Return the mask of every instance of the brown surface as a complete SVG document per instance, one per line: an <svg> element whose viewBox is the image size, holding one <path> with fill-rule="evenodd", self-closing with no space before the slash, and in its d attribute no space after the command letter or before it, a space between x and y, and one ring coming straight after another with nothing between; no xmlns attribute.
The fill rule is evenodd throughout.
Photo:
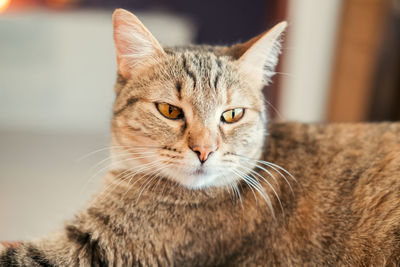
<svg viewBox="0 0 400 267"><path fill-rule="evenodd" d="M367 119L372 90L371 86L375 69L376 60L381 41L383 29L388 10L389 0L348 0L343 2L342 24L339 31L338 45L332 81L330 101L328 111L328 117L329 121L362 121Z"/></svg>
<svg viewBox="0 0 400 267"><path fill-rule="evenodd" d="M400 120L400 50L399 51L400 43L400 2L398 2L397 7L394 1L393 1L390 15L385 28L385 32L381 49L373 86L373 95L371 103L370 120L375 121Z"/></svg>

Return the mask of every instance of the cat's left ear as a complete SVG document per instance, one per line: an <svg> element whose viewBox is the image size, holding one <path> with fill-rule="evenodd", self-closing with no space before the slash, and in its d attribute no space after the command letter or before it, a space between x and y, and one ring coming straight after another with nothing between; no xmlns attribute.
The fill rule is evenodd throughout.
<svg viewBox="0 0 400 267"><path fill-rule="evenodd" d="M236 47L237 51L238 60L240 68L252 75L252 76L263 84L269 84L271 77L275 74L274 70L278 62L278 57L281 51L281 39L284 32L287 27L287 22L281 22L268 31L263 33Z"/></svg>
<svg viewBox="0 0 400 267"><path fill-rule="evenodd" d="M158 59L165 54L163 49L157 40L135 15L124 9L116 9L113 14L114 38L116 49L118 69L121 75L126 78L131 78L141 67L156 63Z"/></svg>

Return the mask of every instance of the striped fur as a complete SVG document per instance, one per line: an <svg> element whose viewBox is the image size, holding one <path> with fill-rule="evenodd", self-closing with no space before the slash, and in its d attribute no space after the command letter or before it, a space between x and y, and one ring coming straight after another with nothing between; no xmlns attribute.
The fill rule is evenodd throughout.
<svg viewBox="0 0 400 267"><path fill-rule="evenodd" d="M278 183L277 188L283 207L282 211L276 198L272 199L275 210L275 219L271 214L266 203L259 197L255 198L249 187L241 185L241 201L222 188L210 188L206 190L192 190L181 187L166 179L150 184L151 189L143 192L139 202L135 201L145 182L141 180L129 189L124 185L115 183L120 171L110 172L106 178L106 183L117 185L111 192L100 192L94 201L57 233L35 242L22 244L16 249L9 249L0 253L0 266L219 266L247 266L251 265L266 266L397 266L400 261L400 123L311 125L290 123L270 124L267 145L262 159L278 164L290 170L298 183L292 182L293 195L286 182L275 173ZM257 170L259 174L266 175L262 170Z"/></svg>
<svg viewBox="0 0 400 267"><path fill-rule="evenodd" d="M245 43L227 47L197 46L173 47L161 47L135 16L126 11L117 10L113 17L119 70L115 88L116 96L113 112L111 153L113 158L102 189L83 210L56 232L34 242L24 242L16 247L0 248L0 266L356 266L398 266L400 261L400 123L311 125L292 123L269 123L267 128L267 119L261 87L270 79L277 61L279 38L286 24L280 24L272 30ZM158 112L155 103L169 103L182 109L184 117L178 120L169 120ZM221 122L221 113L231 108L245 108L244 117L236 123L229 124ZM195 144L215 148L209 159L201 163L191 148ZM124 47L128 45L140 45L136 47Z"/></svg>

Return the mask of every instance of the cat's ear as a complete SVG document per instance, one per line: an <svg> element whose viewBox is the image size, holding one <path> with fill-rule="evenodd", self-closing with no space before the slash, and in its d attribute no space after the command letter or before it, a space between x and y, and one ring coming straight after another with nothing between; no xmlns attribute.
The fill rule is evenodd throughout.
<svg viewBox="0 0 400 267"><path fill-rule="evenodd" d="M287 22L281 22L268 31L257 36L242 44L237 45L235 48L240 68L253 75L258 80L264 84L268 84L271 78L275 74L274 70L278 62L278 57L281 51L281 38L287 26Z"/></svg>
<svg viewBox="0 0 400 267"><path fill-rule="evenodd" d="M135 71L139 68L153 62L157 62L157 59L164 55L164 51L159 43L140 21L137 17L128 11L123 9L116 9L113 14L112 18L113 20L114 32L113 36L115 42L117 58L118 69L122 76L129 79Z"/></svg>

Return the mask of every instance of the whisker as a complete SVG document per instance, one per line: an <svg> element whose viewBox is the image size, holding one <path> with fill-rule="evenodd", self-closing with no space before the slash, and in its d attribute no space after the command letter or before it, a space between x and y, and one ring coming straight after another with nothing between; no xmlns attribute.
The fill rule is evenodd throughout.
<svg viewBox="0 0 400 267"><path fill-rule="evenodd" d="M155 165L157 168L156 169L152 171L148 174L146 174L141 177L132 184L131 187L138 181L142 179L148 177L146 176L150 176L151 177L146 179L152 179L152 178L157 176L157 173L161 170L165 168L165 167L157 167L157 166L157 164ZM141 185L142 188L145 185ZM153 166L151 167L152 169L153 167ZM141 194L142 193L138 194L141 195ZM160 162L156 162L158 163ZM147 183L146 184L147 186ZM137 201L136 202L137 204Z"/></svg>
<svg viewBox="0 0 400 267"><path fill-rule="evenodd" d="M248 161L246 162L250 162L253 166L254 163L254 167L257 167L261 169L267 173L274 181L277 185L279 184L276 178L270 171L266 169L261 166L257 165L253 160L244 159Z"/></svg>
<svg viewBox="0 0 400 267"><path fill-rule="evenodd" d="M254 160L260 163L264 163L266 165L272 166L277 168L281 170L291 177L296 183L297 181L297 179L288 171L282 167L278 165L267 161L261 160L257 160L249 158L248 159ZM245 156L239 155L237 155L243 157Z"/></svg>
<svg viewBox="0 0 400 267"><path fill-rule="evenodd" d="M148 151L146 152L127 152L114 155L110 155L110 156L102 160L98 163L91 167L91 169L93 169L97 167L103 163L109 160L110 160L121 157L125 156L142 155L153 154L157 154L157 153L152 151Z"/></svg>
<svg viewBox="0 0 400 267"><path fill-rule="evenodd" d="M167 166L164 166L160 168L159 168L155 171L156 173L151 176L153 177L149 178L149 181L145 184L143 188L140 192L137 198L136 203L137 204L140 198L140 197L142 194L147 188L147 187L151 182L152 181L157 178L157 176L158 172L168 167L169 167L169 165L165 165Z"/></svg>
<svg viewBox="0 0 400 267"><path fill-rule="evenodd" d="M120 179L124 180L135 175L136 173L136 172L132 174L132 172L136 170L137 171L142 170L140 169L146 166L154 164L153 160L152 162L147 163L139 165L139 166L136 165L123 171L116 176L115 179ZM139 170L135 169L138 167L139 167Z"/></svg>
<svg viewBox="0 0 400 267"><path fill-rule="evenodd" d="M260 164L262 164L271 168L280 174L280 175L285 181L289 186L292 193L293 195L294 193L294 192L290 182L288 180L285 175L284 175L277 169L278 167L283 170L284 170L284 172L288 174L296 184L298 184L297 180L288 172L281 167L277 165L273 164L269 162L261 161ZM262 168L261 166L257 165L255 165L259 167L257 168Z"/></svg>
<svg viewBox="0 0 400 267"><path fill-rule="evenodd" d="M105 150L109 150L112 146L106 146L108 147L101 148L90 152L86 154L85 154L77 159L77 161L80 161L93 155L100 152Z"/></svg>
<svg viewBox="0 0 400 267"><path fill-rule="evenodd" d="M291 185L287 179L286 180L286 176L281 173L278 169L282 170L285 173L293 180L297 183L298 183L296 178L288 171L282 167L276 164L271 163L271 162L260 160L250 158L242 155L234 154L235 155L242 158L265 165L271 168L280 174L281 176L286 182L289 186L292 192L293 192L293 189ZM259 167L258 168L262 169L267 172L268 172L267 170L258 165L255 165Z"/></svg>
<svg viewBox="0 0 400 267"><path fill-rule="evenodd" d="M233 182L231 183L230 183L232 190L232 191L236 197L236 199L239 199L242 209L243 207L243 201L240 192L238 184L241 184L237 182ZM236 173L233 172L233 169L229 170L229 172L230 175L234 174L237 179L238 177L238 181L241 181L242 179L242 177ZM233 181L237 181L236 179Z"/></svg>
<svg viewBox="0 0 400 267"><path fill-rule="evenodd" d="M275 74L277 74L287 76L293 78L294 78L297 77L292 74L283 72L275 72Z"/></svg>
<svg viewBox="0 0 400 267"><path fill-rule="evenodd" d="M242 207L243 207L242 197L241 196L240 191L238 187L238 184L235 184L235 188L234 186L235 191L238 196Z"/></svg>
<svg viewBox="0 0 400 267"><path fill-rule="evenodd" d="M229 188L230 189L227 189L228 192L232 202L234 204L235 199L234 198L233 188L232 183L230 183L228 184Z"/></svg>
<svg viewBox="0 0 400 267"><path fill-rule="evenodd" d="M138 179L131 185L130 184L130 183L132 179L139 171L143 171L153 167L160 163L164 163L164 161L162 160L158 160L154 162L149 166L148 166L144 169L139 170L134 173L131 177L128 183L128 188L124 195L123 194L123 198L126 194L135 183L141 180L147 176L147 175L151 175L154 174L153 177L156 177L159 171L160 171L165 168L170 166L170 164L169 163L173 161L171 160L167 161L166 165L162 166L161 168L157 168L148 174L146 175L144 175ZM157 182L159 183L161 179ZM141 194L142 193L140 193L139 198Z"/></svg>
<svg viewBox="0 0 400 267"><path fill-rule="evenodd" d="M242 168L248 171L249 171L255 175L259 176L262 180L266 182L273 192L277 199L280 205L282 211L284 214L284 211L283 206L278 194L275 189L269 181L264 177L255 171L249 168L242 166L238 165L237 167Z"/></svg>
<svg viewBox="0 0 400 267"><path fill-rule="evenodd" d="M116 145L114 146L109 146L98 149L88 153L78 158L77 161L80 161L93 155L102 151L107 150L114 148L137 148L141 149L152 148L159 148L161 147L151 146L147 146L149 147L143 146L128 146Z"/></svg>
<svg viewBox="0 0 400 267"><path fill-rule="evenodd" d="M281 170L287 174L297 183L297 179L288 171L282 167L276 164L269 162L261 160L260 161L265 163L271 166L273 166Z"/></svg>
<svg viewBox="0 0 400 267"><path fill-rule="evenodd" d="M227 187L226 189L229 194L230 197L233 204L234 204L235 198L234 198L235 196L233 186L233 182L229 181L232 179L227 179L227 177L221 170L217 171L220 173L220 177L222 177L224 181L228 181L229 183L228 182Z"/></svg>
<svg viewBox="0 0 400 267"><path fill-rule="evenodd" d="M96 201L102 197L104 199L108 196L109 192L108 191L112 192L112 191L120 185L123 181L124 180L120 180L115 183L117 184L114 184L114 180L112 180L110 184L108 184L103 190L102 188L102 192L98 194L92 199L91 203L95 203ZM109 189L113 186L114 186L111 190ZM104 194L106 195L103 195Z"/></svg>
<svg viewBox="0 0 400 267"><path fill-rule="evenodd" d="M273 166L265 164L263 164L271 168L279 174L285 181L288 185L291 191L292 195L294 194L293 188L291 184L287 179L285 175L284 175L277 169ZM260 169L265 170L263 171L267 171L266 169L261 166L260 167L257 163L255 166Z"/></svg>
<svg viewBox="0 0 400 267"><path fill-rule="evenodd" d="M121 163L128 162L133 160L149 158L154 157L154 155L147 155L149 156L136 157L132 157L122 160L121 160L116 163ZM99 170L93 175L92 176L91 178L97 176L97 175L105 170L111 166L109 166L108 165L104 167Z"/></svg>
<svg viewBox="0 0 400 267"><path fill-rule="evenodd" d="M154 164L158 162L152 162L137 166L133 167L135 168L130 168L121 173L115 177L114 176L113 182L114 180L118 180L118 181L112 189L111 187L113 184L108 185L103 191L103 194L105 194L103 197L105 198L114 190L127 179L130 177L130 176L126 174L124 176L124 173L128 173L134 170L135 170L136 167L138 167L142 168L146 166L149 167L154 167L151 165L156 165ZM136 173L130 178L132 179L135 174L136 176ZM129 185L129 184L131 180L129 180L128 187ZM150 165L152 166L147 166ZM108 189L108 193L107 191Z"/></svg>
<svg viewBox="0 0 400 267"><path fill-rule="evenodd" d="M245 177L247 181L251 183L253 186L263 198L269 207L273 216L274 218L275 216L275 214L273 208L272 203L268 195L262 187L260 183L255 179L251 177L245 173L239 170L235 170L241 172L244 178Z"/></svg>
<svg viewBox="0 0 400 267"><path fill-rule="evenodd" d="M92 175L87 180L81 190L80 194L82 195L85 191L87 188L87 187L94 178L110 166L108 165L105 166ZM136 155L136 153L122 153L124 154L120 154L108 157L105 159L104 159L90 168L90 170L91 170L99 166L106 161L112 158L113 159L118 158L123 156ZM127 161L135 159L141 159L139 158L130 158L125 161ZM152 152L150 152L154 154L156 153ZM150 153L149 151L148 153ZM121 162L123 162L122 160Z"/></svg>
<svg viewBox="0 0 400 267"><path fill-rule="evenodd" d="M126 171L124 171L128 173L124 175L124 177L118 179L124 179L130 177L129 181L128 182L128 189L123 196L124 197L129 190L130 189L129 186L131 187L137 182L141 180L144 176L143 176L138 179L131 185L130 184L131 180L140 172L147 171L147 170L152 168L161 162L161 160L157 160L155 161L141 165L139 169L137 170L132 174L130 172L133 170Z"/></svg>
<svg viewBox="0 0 400 267"><path fill-rule="evenodd" d="M175 160L171 159L165 163L164 164L169 167L170 166L172 166L172 164L169 164ZM163 178L164 177L159 177L159 181L157 183L154 187L154 191L155 190Z"/></svg>
<svg viewBox="0 0 400 267"><path fill-rule="evenodd" d="M239 176L241 179L242 180L248 185L252 192L255 199L256 203L258 202L258 198L257 198L252 186L249 184L245 176L241 175L239 171L239 174L237 171L239 170L232 170L235 174Z"/></svg>
<svg viewBox="0 0 400 267"><path fill-rule="evenodd" d="M282 115L274 105L269 101L265 99L264 102L267 106L271 107L271 108L275 113L278 117L280 119L284 118L283 117Z"/></svg>
<svg viewBox="0 0 400 267"><path fill-rule="evenodd" d="M290 189L292 194L294 194L293 188L292 187L290 183L284 175L278 170L272 166L268 165L265 165L271 168L277 172L285 181L288 185ZM257 164L254 165L254 166L266 172L270 177L274 179L274 180L278 185L278 183L274 175L269 171L263 167Z"/></svg>

